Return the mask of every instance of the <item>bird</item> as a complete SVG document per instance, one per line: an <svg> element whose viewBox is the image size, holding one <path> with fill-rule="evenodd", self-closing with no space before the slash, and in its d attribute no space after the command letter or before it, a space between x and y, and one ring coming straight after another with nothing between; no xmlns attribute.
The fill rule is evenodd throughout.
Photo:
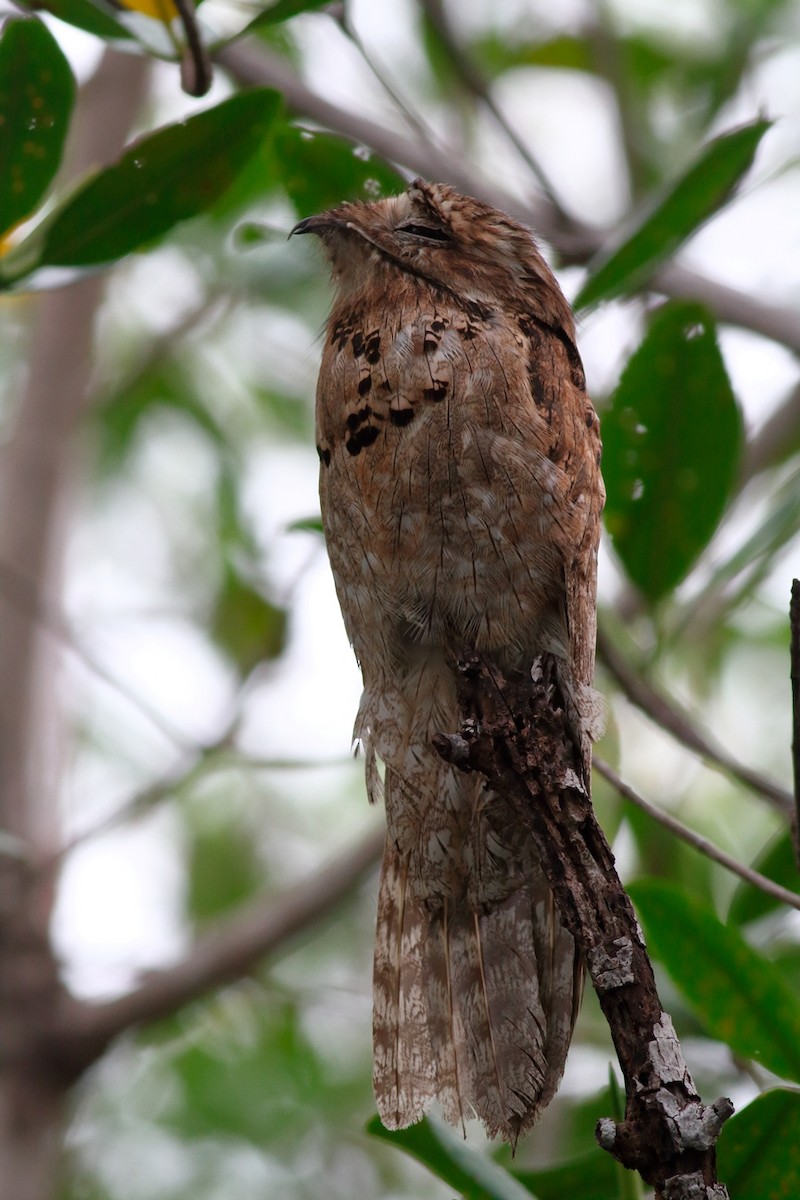
<svg viewBox="0 0 800 1200"><path fill-rule="evenodd" d="M373 1083L380 1120L390 1130L412 1125L436 1102L445 1120L459 1127L477 1116L490 1136L516 1143L557 1091L582 993L582 957L560 916L530 834L506 796L493 792L479 775L460 772L436 754L433 738L460 728L454 663L465 648L510 672L530 672L537 656L548 655L556 666L587 789L597 708L592 682L595 655L597 550L604 497L599 420L587 393L573 314L531 231L510 216L445 184L416 179L399 196L346 202L298 222L292 233L317 235L329 261L334 288L316 393L316 433L323 528L339 604L364 680L353 740L364 749L368 798L386 803L386 836L378 895L373 981Z"/></svg>

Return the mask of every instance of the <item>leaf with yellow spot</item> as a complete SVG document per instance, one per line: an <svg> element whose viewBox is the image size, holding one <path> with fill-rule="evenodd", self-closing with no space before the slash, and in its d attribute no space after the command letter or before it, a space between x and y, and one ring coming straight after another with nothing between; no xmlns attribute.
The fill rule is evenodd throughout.
<svg viewBox="0 0 800 1200"><path fill-rule="evenodd" d="M119 0L115 6L137 12L167 25L179 15L178 10L172 0Z"/></svg>

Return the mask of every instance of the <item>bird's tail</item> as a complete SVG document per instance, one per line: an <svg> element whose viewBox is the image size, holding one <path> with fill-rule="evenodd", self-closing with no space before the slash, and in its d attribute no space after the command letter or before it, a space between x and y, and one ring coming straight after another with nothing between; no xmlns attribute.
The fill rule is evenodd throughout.
<svg viewBox="0 0 800 1200"><path fill-rule="evenodd" d="M418 783L425 771L408 778L387 769L387 810L390 815L379 894L374 976L374 1086L381 1119L388 1128L402 1128L420 1119L432 1101L439 1101L446 1119L456 1125L478 1115L490 1136L501 1136L514 1143L553 1096L562 1075L581 992L582 969L572 938L561 925L550 888L533 850L503 800L487 792L476 777L453 773L431 751L425 795L430 807L421 809ZM419 825L413 838L405 821L391 820L397 810L416 811ZM447 811L437 811L444 795ZM424 765L417 750L416 767Z"/></svg>

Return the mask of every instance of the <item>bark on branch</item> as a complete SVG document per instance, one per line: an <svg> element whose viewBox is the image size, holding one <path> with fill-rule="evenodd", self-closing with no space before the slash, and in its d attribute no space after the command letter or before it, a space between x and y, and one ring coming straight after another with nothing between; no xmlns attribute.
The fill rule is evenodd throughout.
<svg viewBox="0 0 800 1200"><path fill-rule="evenodd" d="M532 679L509 679L477 655L467 655L456 665L462 718L461 730L433 739L440 755L463 771L478 771L518 804L520 817L528 823L564 921L584 953L589 973L610 1028L625 1080L627 1100L625 1120L619 1124L608 1118L599 1122L596 1133L600 1145L625 1166L636 1170L663 1200L722 1200L728 1192L716 1179L715 1145L722 1126L734 1109L726 1097L709 1106L703 1104L685 1062L669 1016L662 1010L652 969L634 911L618 877L610 849L594 815L579 752L571 735L552 660L545 656L536 661Z"/></svg>

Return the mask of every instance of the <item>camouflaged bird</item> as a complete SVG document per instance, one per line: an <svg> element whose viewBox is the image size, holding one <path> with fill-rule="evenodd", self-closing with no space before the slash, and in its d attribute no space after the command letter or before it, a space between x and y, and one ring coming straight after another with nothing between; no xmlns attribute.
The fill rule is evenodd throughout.
<svg viewBox="0 0 800 1200"><path fill-rule="evenodd" d="M317 432L324 530L342 613L363 674L364 690L354 732L365 748L370 799L386 794L387 834L379 894L374 972L374 1086L381 1119L391 1129L417 1122L434 1099L453 1124L477 1114L489 1132L515 1142L553 1095L560 1081L580 997L583 971L572 938L562 926L531 839L505 798L443 762L430 743L436 733L457 731L460 721L451 661L468 647L493 659L505 670L530 671L534 656L549 652L557 662L588 777L595 633L596 557L603 500L598 419L587 395L571 311L529 230L502 213L443 184L415 181L399 196L372 203L348 203L300 222L293 232L318 234L331 261L336 294L327 329L317 393ZM383 786L375 758L385 765Z"/></svg>

